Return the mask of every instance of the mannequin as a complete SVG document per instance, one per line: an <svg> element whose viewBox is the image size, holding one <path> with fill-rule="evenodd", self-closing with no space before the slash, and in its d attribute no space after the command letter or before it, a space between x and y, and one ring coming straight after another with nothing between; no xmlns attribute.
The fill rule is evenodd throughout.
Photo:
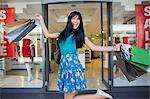
<svg viewBox="0 0 150 99"><path fill-rule="evenodd" d="M30 41L33 39L29 38L25 38L24 40L23 38L23 42L21 46L19 47L21 48L23 48L19 50L23 52L21 52L22 55L21 56L23 57L24 63L27 69L27 74L28 76L27 81L32 81L32 77L31 68L31 62L33 62L32 58L30 61L30 57L31 59L33 52L31 55L31 46L36 42L34 41ZM35 52L35 51L34 50L34 52Z"/></svg>
<svg viewBox="0 0 150 99"><path fill-rule="evenodd" d="M22 54L26 68L27 68L27 72L28 76L27 81L31 81L32 80L32 76L31 69L30 62L25 60L25 58L29 58L31 55L30 45L31 41L30 39L23 39L22 52Z"/></svg>

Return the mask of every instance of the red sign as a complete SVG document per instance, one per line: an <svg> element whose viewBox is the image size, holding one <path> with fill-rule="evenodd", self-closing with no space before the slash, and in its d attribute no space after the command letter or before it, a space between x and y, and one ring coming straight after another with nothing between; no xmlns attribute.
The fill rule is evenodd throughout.
<svg viewBox="0 0 150 99"><path fill-rule="evenodd" d="M150 49L150 4L137 4L135 7L136 22L136 39L137 37L136 45L141 48Z"/></svg>
<svg viewBox="0 0 150 99"><path fill-rule="evenodd" d="M129 40L128 41L128 36L124 36L123 38L123 42L124 44L128 44Z"/></svg>
<svg viewBox="0 0 150 99"><path fill-rule="evenodd" d="M15 8L0 8L0 23L3 24L14 22L15 16ZM4 40L5 44L0 44L4 49L3 48L3 53L2 57L11 58L15 58L16 56L16 48L15 50L16 44L15 43L11 44L9 44L7 39L4 38ZM6 34L6 32L3 33Z"/></svg>

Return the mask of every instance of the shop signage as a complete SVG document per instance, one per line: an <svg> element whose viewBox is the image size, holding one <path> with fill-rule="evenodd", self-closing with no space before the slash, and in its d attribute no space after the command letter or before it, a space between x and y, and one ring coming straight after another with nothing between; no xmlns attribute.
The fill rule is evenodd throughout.
<svg viewBox="0 0 150 99"><path fill-rule="evenodd" d="M137 40L136 41L136 45L141 48L149 49L150 51L150 4L138 4L136 5L135 6L136 23L136 36Z"/></svg>
<svg viewBox="0 0 150 99"><path fill-rule="evenodd" d="M0 44L1 45L0 48L3 49L3 53L1 49L1 53L2 53L4 54L0 56L0 57L11 58L15 58L16 57L16 53L15 49L16 45L15 43L11 44L9 44L7 39L3 38L3 40L0 40L4 42L3 45L1 41ZM15 8L0 8L0 24L5 25L3 24L10 23L14 22L15 16ZM6 34L6 32L3 32L3 34ZM2 31L1 32L2 34Z"/></svg>

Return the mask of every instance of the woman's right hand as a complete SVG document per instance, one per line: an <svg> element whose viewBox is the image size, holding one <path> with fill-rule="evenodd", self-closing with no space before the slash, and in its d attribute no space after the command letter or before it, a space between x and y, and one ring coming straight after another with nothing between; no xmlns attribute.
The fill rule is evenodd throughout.
<svg viewBox="0 0 150 99"><path fill-rule="evenodd" d="M35 19L40 20L38 21L43 21L43 17L39 14L35 14Z"/></svg>

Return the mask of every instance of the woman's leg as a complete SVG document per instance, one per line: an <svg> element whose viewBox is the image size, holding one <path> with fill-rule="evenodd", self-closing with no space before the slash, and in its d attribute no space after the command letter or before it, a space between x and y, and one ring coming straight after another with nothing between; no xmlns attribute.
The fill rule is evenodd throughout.
<svg viewBox="0 0 150 99"><path fill-rule="evenodd" d="M77 92L73 93L64 94L64 99L74 99L75 95L77 95Z"/></svg>
<svg viewBox="0 0 150 99"><path fill-rule="evenodd" d="M99 96L101 95L91 94L87 94L85 95L79 95L74 97L73 99L105 99L107 97ZM70 97L70 99L71 99L71 98Z"/></svg>

